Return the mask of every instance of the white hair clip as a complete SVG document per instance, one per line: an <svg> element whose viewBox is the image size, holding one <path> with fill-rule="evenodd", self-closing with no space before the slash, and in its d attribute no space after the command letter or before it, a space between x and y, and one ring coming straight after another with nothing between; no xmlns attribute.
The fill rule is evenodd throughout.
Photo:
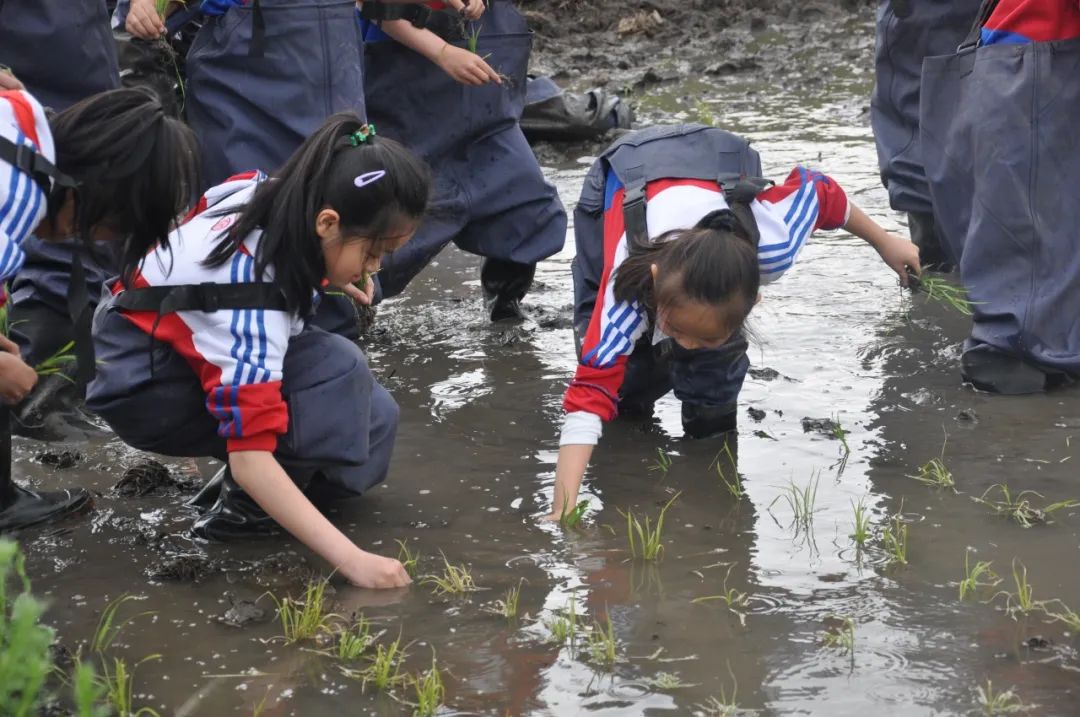
<svg viewBox="0 0 1080 717"><path fill-rule="evenodd" d="M386 170L378 170L376 171L368 172L358 176L355 178L354 183L356 187L361 188L373 183L383 178L386 174Z"/></svg>

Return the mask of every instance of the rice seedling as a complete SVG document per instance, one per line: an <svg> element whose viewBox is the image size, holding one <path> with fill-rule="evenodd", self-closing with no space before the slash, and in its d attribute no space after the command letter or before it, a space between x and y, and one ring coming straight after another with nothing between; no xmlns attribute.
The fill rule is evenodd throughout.
<svg viewBox="0 0 1080 717"><path fill-rule="evenodd" d="M288 645L315 637L318 635L331 632L332 625L335 620L341 620L340 616L328 612L325 593L328 583L326 579L308 581L303 598L298 600L288 597L280 600L271 594L271 598L276 605L284 639Z"/></svg>
<svg viewBox="0 0 1080 717"><path fill-rule="evenodd" d="M970 549L964 555L964 577L959 584L959 598L962 602L969 595L973 595L982 587L993 587L1000 583L1001 579L991 567L992 563L987 561L978 561L974 566L970 566Z"/></svg>
<svg viewBox="0 0 1080 717"><path fill-rule="evenodd" d="M976 304L969 300L966 289L943 278L927 276L919 277L909 273L909 286L914 292L926 294L927 299L943 304L966 316L971 316L973 312L972 307Z"/></svg>
<svg viewBox="0 0 1080 717"><path fill-rule="evenodd" d="M956 494L955 481L953 476L944 463L944 455L948 437L943 444L939 457L934 458L919 468L917 473L908 477L926 485L940 489L949 489Z"/></svg>
<svg viewBox="0 0 1080 717"><path fill-rule="evenodd" d="M889 565L908 565L908 525L903 521L901 504L901 510L889 522L883 531L882 536L884 547L889 556Z"/></svg>
<svg viewBox="0 0 1080 717"><path fill-rule="evenodd" d="M63 346L53 355L34 366L35 372L42 377L53 375L58 375L74 384L74 379L67 375L65 370L68 365L77 361L74 351L74 341L70 341Z"/></svg>
<svg viewBox="0 0 1080 717"><path fill-rule="evenodd" d="M422 584L434 586L434 594L438 596L451 595L458 596L479 590L471 574L471 570L464 565L454 565L449 562L445 555L441 553L444 563L444 571L442 575L430 575L422 579Z"/></svg>
<svg viewBox="0 0 1080 717"><path fill-rule="evenodd" d="M819 480L819 476L815 474L805 486L800 488L792 480L788 486L782 489L782 493L770 503L770 510L775 503L782 499L787 503L793 514L793 525L798 530L809 531L812 525Z"/></svg>
<svg viewBox="0 0 1080 717"><path fill-rule="evenodd" d="M1043 604L1046 615L1055 621L1063 623L1073 634L1080 634L1080 616L1060 599L1056 599ZM1061 612L1051 611L1048 607L1052 604L1056 604Z"/></svg>
<svg viewBox="0 0 1080 717"><path fill-rule="evenodd" d="M560 645L569 643L573 647L577 632L577 618L575 597L572 595L566 609L562 610L546 623L550 634L550 641Z"/></svg>
<svg viewBox="0 0 1080 717"><path fill-rule="evenodd" d="M661 448L657 448L657 457L654 463L655 464L648 469L651 471L655 471L660 473L662 479L666 477L673 463L669 455Z"/></svg>
<svg viewBox="0 0 1080 717"><path fill-rule="evenodd" d="M521 586L525 579L522 579L517 586L508 589L504 598L500 600L496 600L493 605L486 609L493 614L499 615L509 620L513 620L518 616Z"/></svg>
<svg viewBox="0 0 1080 717"><path fill-rule="evenodd" d="M113 658L111 667L106 659L102 658L102 673L101 682L105 688L105 699L119 717L161 717L158 712L148 707L134 708L134 678L137 668L149 661L156 661L161 659L162 655L151 655L144 658L129 668L125 660L118 657Z"/></svg>
<svg viewBox="0 0 1080 717"><path fill-rule="evenodd" d="M1080 506L1080 502L1072 499L1057 502L1038 508L1032 505L1029 497L1045 498L1039 493L1028 490L1022 491L1014 496L1006 484L993 484L979 498L972 498L975 502L988 506L995 514L1007 516L1023 527L1028 528L1039 523L1049 523L1051 514L1059 510ZM988 497L996 488L1000 494L1000 499L991 501Z"/></svg>
<svg viewBox="0 0 1080 717"><path fill-rule="evenodd" d="M75 709L73 713L79 717L110 717L111 711L108 706L101 704L105 701L107 694L107 688L98 677L91 663L79 661L74 666L71 680L72 686L72 695Z"/></svg>
<svg viewBox="0 0 1080 717"><path fill-rule="evenodd" d="M442 705L445 698L445 687L433 652L432 663L430 669L414 677L413 682L416 698L416 704L413 713L414 717L434 717Z"/></svg>
<svg viewBox="0 0 1080 717"><path fill-rule="evenodd" d="M733 562L728 568L723 584L723 593L716 595L696 598L691 601L694 605L714 601L719 601L725 604L728 609L739 618L741 624L745 627L745 610L749 604L749 594L738 590L734 588L728 588L727 582L731 571L735 565Z"/></svg>
<svg viewBox="0 0 1080 717"><path fill-rule="evenodd" d="M725 441L724 447L717 456L715 462L716 469L721 481L731 496L737 501L742 500L745 495L742 478L737 469L737 462L727 441ZM729 467L726 471L722 464L721 456L725 457Z"/></svg>
<svg viewBox="0 0 1080 717"><path fill-rule="evenodd" d="M855 625L853 619L845 616L827 618L827 629L822 635L822 643L825 648L841 650L841 654L853 654L855 646Z"/></svg>
<svg viewBox="0 0 1080 717"><path fill-rule="evenodd" d="M835 413L832 421L831 436L841 443L842 450L845 456L850 455L851 451L850 447L847 441L848 431L842 427L838 414Z"/></svg>
<svg viewBox="0 0 1080 717"><path fill-rule="evenodd" d="M39 622L45 608L45 604L32 595L24 564L24 556L14 541L0 540L0 715L36 715L40 695L51 668L49 649L54 637L52 629ZM9 592L9 582L22 587L22 591L13 596Z"/></svg>
<svg viewBox="0 0 1080 717"><path fill-rule="evenodd" d="M660 672L649 679L647 683L652 690L663 692L698 686L693 684L685 683L677 674L664 672Z"/></svg>
<svg viewBox="0 0 1080 717"><path fill-rule="evenodd" d="M478 25L474 23L469 23L468 30L464 33L468 49L474 54L478 54L478 43L483 25Z"/></svg>
<svg viewBox="0 0 1080 717"><path fill-rule="evenodd" d="M860 498L859 503L851 502L853 510L853 533L849 536L855 543L858 549L863 549L870 538L872 534L871 527L870 515L865 503L865 498Z"/></svg>
<svg viewBox="0 0 1080 717"><path fill-rule="evenodd" d="M341 662L354 662L360 658L375 641L377 636L372 634L370 621L361 616L353 625L340 631L337 636L335 655Z"/></svg>
<svg viewBox="0 0 1080 717"><path fill-rule="evenodd" d="M610 669L617 660L618 643L615 637L610 614L607 614L605 622L595 622L591 630L586 635L586 647L590 660L594 663Z"/></svg>
<svg viewBox="0 0 1080 717"><path fill-rule="evenodd" d="M568 511L566 505L563 506L563 510L560 519L560 524L563 529L571 529L577 526L583 518L589 506L589 500L582 500L572 509Z"/></svg>
<svg viewBox="0 0 1080 717"><path fill-rule="evenodd" d="M648 561L660 559L664 550L662 536L665 517L667 511L673 503L681 494L681 492L673 496L661 509L655 523L647 516L641 521L630 511L620 513L626 517L628 541L631 554L634 559L639 557Z"/></svg>
<svg viewBox="0 0 1080 717"><path fill-rule="evenodd" d="M697 709L709 717L736 717L742 710L738 707L737 696L737 681L728 663L727 668L732 680L732 689L730 697L727 693L726 688L722 686L719 697L710 697L705 703L698 705Z"/></svg>
<svg viewBox="0 0 1080 717"><path fill-rule="evenodd" d="M410 577L415 579L416 577L418 563L421 556L419 552L412 552L405 541L399 540L395 540L399 546L398 559Z"/></svg>
<svg viewBox="0 0 1080 717"><path fill-rule="evenodd" d="M1018 613L1026 616L1036 610L1043 608L1044 603L1035 601L1033 595L1033 586L1028 582L1026 566L1014 559L1012 563L1012 571L1016 592L1000 591L993 597L1004 595L1006 599L1005 609L1008 614L1014 617Z"/></svg>
<svg viewBox="0 0 1080 717"><path fill-rule="evenodd" d="M404 649L401 645L401 640L400 636L388 645L378 644L375 652L369 659L371 664L362 671L347 671L346 674L360 681L362 690L366 691L369 684L373 686L378 692L386 692L406 682L408 676L401 674L401 667L405 657Z"/></svg>
<svg viewBox="0 0 1080 717"><path fill-rule="evenodd" d="M1011 689L995 693L991 680L987 680L986 685L977 687L976 703L988 717L1026 712L1030 710L1032 706L1023 704L1018 695Z"/></svg>

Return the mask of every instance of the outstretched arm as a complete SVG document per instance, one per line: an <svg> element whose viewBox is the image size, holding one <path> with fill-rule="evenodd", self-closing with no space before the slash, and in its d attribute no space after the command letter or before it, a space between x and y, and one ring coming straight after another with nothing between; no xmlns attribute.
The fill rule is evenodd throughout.
<svg viewBox="0 0 1080 717"><path fill-rule="evenodd" d="M381 29L392 38L420 54L440 68L456 81L468 85L478 86L493 82L501 85L501 79L482 57L467 50L450 44L437 35L425 29L418 28L404 20L382 22ZM480 0L471 0L478 4Z"/></svg>
<svg viewBox="0 0 1080 717"><path fill-rule="evenodd" d="M908 286L909 281L908 269L920 276L921 270L918 247L910 241L888 233L855 205L851 204L849 217L843 229L864 240L876 250L887 265L897 273L903 286Z"/></svg>

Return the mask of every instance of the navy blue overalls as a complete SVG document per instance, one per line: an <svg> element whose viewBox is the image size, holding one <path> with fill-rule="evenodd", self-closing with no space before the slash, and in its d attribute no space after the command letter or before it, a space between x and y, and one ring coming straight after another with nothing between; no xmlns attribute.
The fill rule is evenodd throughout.
<svg viewBox="0 0 1080 717"><path fill-rule="evenodd" d="M392 40L372 24L366 24L365 62L368 116L380 134L402 141L426 160L435 172L435 190L428 216L413 238L386 259L378 276L382 297L396 296L451 240L464 250L487 258L481 276L487 293L513 300L524 296L531 282L535 263L560 251L565 241L567 218L555 188L547 182L519 126L526 95L526 73L533 37L520 13L507 0L494 0L475 26L480 29L477 51L495 71L504 74L503 83L475 87L460 85L421 55ZM467 46L449 13L434 12L441 23L427 26L454 46Z"/></svg>
<svg viewBox="0 0 1080 717"><path fill-rule="evenodd" d="M643 192L647 183L662 179L698 179L722 181L742 177L761 177L761 158L745 139L725 131L699 125L655 126L626 135L609 147L593 165L587 174L574 217L576 255L572 263L574 290L574 323L579 351L594 310L604 267L604 220L606 212L627 210L611 203L616 190L625 187L628 202L636 192ZM628 362L619 398L619 415L647 414L653 403L672 389L682 404L683 425L688 435L695 437L733 428L737 399L749 367L746 338L738 333L718 349L685 350L670 338L654 345L651 328L638 342ZM690 218L689 227L699 219Z"/></svg>
<svg viewBox="0 0 1080 717"><path fill-rule="evenodd" d="M920 83L924 58L953 52L965 38L978 11L980 0L882 0L877 11L876 40L876 83L871 102L871 121L876 141L882 180L888 192L892 209L908 213L912 240L921 248L923 265L954 265L955 260L942 245L934 224L933 209L923 167L923 153L919 139Z"/></svg>
<svg viewBox="0 0 1080 717"><path fill-rule="evenodd" d="M921 123L927 177L938 221L958 261L962 278L973 302L974 322L962 359L963 375L979 387L1010 394L1037 391L1080 375L1080 164L1075 150L1080 142L1080 40L978 46L980 22L958 52L926 60L923 73Z"/></svg>
<svg viewBox="0 0 1080 717"><path fill-rule="evenodd" d="M386 479L400 413L395 400L373 377L362 352L354 342L309 324L289 342L284 362L281 392L289 410L288 432L279 438L275 457L300 488L341 496L361 494ZM94 317L94 341L99 367L87 393L87 408L101 416L125 443L138 449L170 456L213 457L227 461L226 440L218 434L219 422L207 409L207 396L190 364L168 344L156 341L124 317L111 296L103 300Z"/></svg>
<svg viewBox="0 0 1080 717"><path fill-rule="evenodd" d="M362 38L355 17L355 3L351 0L253 0L242 6L230 8L224 15L208 18L198 33L187 57L187 116L202 145L204 186L213 186L238 173L258 168L271 174L289 158L298 146L332 114L350 109L364 117L364 92Z"/></svg>
<svg viewBox="0 0 1080 717"><path fill-rule="evenodd" d="M116 50L105 0L0 0L0 63L9 66L26 87L45 106L59 111L91 95L120 86Z"/></svg>

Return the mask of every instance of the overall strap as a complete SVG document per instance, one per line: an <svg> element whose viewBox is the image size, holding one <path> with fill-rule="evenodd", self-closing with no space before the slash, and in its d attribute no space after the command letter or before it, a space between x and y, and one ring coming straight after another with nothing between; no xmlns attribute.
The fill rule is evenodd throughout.
<svg viewBox="0 0 1080 717"><path fill-rule="evenodd" d="M24 144L18 144L5 137L0 137L0 160L8 163L17 169L26 173L48 194L51 188L50 179L60 186L72 188L77 186L77 182L69 176L63 173L50 161L31 147Z"/></svg>
<svg viewBox="0 0 1080 717"><path fill-rule="evenodd" d="M288 311L285 295L272 283L258 283L220 284L206 282L199 284L160 286L126 289L115 297L114 306L130 311L152 311L162 316L181 311L197 311L212 313L221 310L262 309L282 311Z"/></svg>

